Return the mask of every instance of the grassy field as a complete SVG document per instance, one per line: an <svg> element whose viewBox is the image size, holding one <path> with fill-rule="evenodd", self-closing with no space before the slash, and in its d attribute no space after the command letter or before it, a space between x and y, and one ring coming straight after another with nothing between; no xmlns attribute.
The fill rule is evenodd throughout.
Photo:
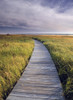
<svg viewBox="0 0 73 100"><path fill-rule="evenodd" d="M14 35L12 36L8 35L9 36L4 35L0 35L0 100L1 100L5 99L8 94L11 90L21 75L23 71L24 70L26 65L27 65L30 55L31 56L33 49L34 45L34 41L27 36L23 35Z"/></svg>
<svg viewBox="0 0 73 100"><path fill-rule="evenodd" d="M6 97L9 93L21 75L23 71L25 68L25 67L28 63L29 57L31 56L34 45L34 41L31 38L31 37L36 38L41 41L43 42L43 43L48 49L49 50L53 60L55 64L59 74L59 78L60 77L64 92L66 99L67 100L73 100L73 36L49 36L45 35L39 36L41 35L34 36L30 36L30 37L26 35L0 35L0 100L2 100L6 98Z"/></svg>
<svg viewBox="0 0 73 100"><path fill-rule="evenodd" d="M73 36L36 36L34 37L41 41L43 42L43 43L48 49L49 50L53 60L57 68L59 75L59 76L61 80L64 92L66 99L67 100L73 100Z"/></svg>

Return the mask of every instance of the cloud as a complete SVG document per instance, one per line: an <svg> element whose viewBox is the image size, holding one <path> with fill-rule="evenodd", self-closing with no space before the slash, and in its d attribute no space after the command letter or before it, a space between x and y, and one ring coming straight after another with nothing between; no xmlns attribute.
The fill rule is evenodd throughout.
<svg viewBox="0 0 73 100"><path fill-rule="evenodd" d="M37 0L2 0L0 3L0 26L3 27L13 27L22 28L28 31L32 30L33 31L54 31L52 32L57 31L64 32L68 31L73 32L73 10L72 6L68 7L70 5L72 5L72 1L70 0L69 4L68 2L67 4L66 0L62 0L61 3L60 0L58 0L60 2L56 2L58 1L56 0L39 0L37 3ZM66 6L63 6L64 5Z"/></svg>

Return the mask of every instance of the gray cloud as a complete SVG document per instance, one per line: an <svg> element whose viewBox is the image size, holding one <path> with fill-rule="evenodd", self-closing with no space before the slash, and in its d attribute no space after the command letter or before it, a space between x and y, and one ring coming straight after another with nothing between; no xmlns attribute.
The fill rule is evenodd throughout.
<svg viewBox="0 0 73 100"><path fill-rule="evenodd" d="M56 1L55 7L54 4L56 0L39 0L37 3L37 0L3 0L1 1L0 2L0 26L3 27L7 27L22 28L28 31L28 30L31 31L29 30L36 31L68 31L73 32L73 8L71 7L69 8L67 3L66 0L62 0L62 2L58 2L58 4ZM63 7L63 4L64 6L66 1L67 6ZM69 1L69 5L73 3L72 2L70 3ZM54 6L54 7L49 6L51 5ZM61 10L62 8L62 12ZM66 9L67 8L69 9Z"/></svg>

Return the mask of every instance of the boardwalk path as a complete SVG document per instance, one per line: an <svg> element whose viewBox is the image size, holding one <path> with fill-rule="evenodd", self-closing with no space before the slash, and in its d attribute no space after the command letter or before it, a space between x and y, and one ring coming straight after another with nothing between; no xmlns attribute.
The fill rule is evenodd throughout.
<svg viewBox="0 0 73 100"><path fill-rule="evenodd" d="M7 100L64 100L64 97L62 95L63 93L59 78L54 64L48 51L43 44L37 41L35 41L35 46L33 54L27 67L26 68L26 69L16 85L8 97Z"/></svg>

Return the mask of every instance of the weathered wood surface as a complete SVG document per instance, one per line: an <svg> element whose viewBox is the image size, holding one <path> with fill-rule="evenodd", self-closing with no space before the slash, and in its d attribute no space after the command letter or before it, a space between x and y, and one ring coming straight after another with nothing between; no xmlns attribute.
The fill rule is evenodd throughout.
<svg viewBox="0 0 73 100"><path fill-rule="evenodd" d="M35 40L35 47L31 58L28 65L27 66L23 74L14 88L8 97L7 100L64 100L64 98L62 88L57 72L56 68L54 64L48 51L45 46L41 43Z"/></svg>

